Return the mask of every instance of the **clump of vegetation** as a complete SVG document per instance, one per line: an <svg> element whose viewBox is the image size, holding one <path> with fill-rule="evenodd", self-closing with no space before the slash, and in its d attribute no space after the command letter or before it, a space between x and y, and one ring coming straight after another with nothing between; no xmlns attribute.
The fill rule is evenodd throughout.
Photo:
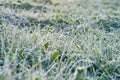
<svg viewBox="0 0 120 80"><path fill-rule="evenodd" d="M51 26L55 27L57 31L58 30L59 32L59 30L63 30L69 27L70 26L74 25L78 25L80 23L80 19L78 18L74 18L76 17L72 15L74 14L70 13L68 15L61 13L56 14L55 16L52 16L54 17L43 21L41 21L41 26L44 27L48 25Z"/></svg>
<svg viewBox="0 0 120 80"><path fill-rule="evenodd" d="M107 18L99 21L99 24L101 25L98 25L105 29L106 31L110 32L111 31L115 31L119 29L120 27L120 19L117 17L115 17L111 18L113 17L109 17Z"/></svg>
<svg viewBox="0 0 120 80"><path fill-rule="evenodd" d="M34 2L45 3L47 3L52 4L52 0L31 0Z"/></svg>

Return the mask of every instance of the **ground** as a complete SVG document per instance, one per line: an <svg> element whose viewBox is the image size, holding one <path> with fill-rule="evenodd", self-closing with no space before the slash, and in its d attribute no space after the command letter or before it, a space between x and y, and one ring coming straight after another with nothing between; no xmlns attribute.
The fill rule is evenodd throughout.
<svg viewBox="0 0 120 80"><path fill-rule="evenodd" d="M0 0L0 80L120 80L120 23L120 0Z"/></svg>

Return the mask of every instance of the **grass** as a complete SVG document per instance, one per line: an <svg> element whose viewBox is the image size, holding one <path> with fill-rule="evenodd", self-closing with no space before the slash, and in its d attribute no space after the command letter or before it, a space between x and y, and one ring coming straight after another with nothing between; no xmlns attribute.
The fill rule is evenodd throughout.
<svg viewBox="0 0 120 80"><path fill-rule="evenodd" d="M120 1L118 0L78 0L73 1L71 0L64 1L64 0L58 1L60 0L26 0L20 1L22 0L7 1L1 0L0 3L0 80L58 80L119 80L120 78L120 34L120 12L119 7Z"/></svg>

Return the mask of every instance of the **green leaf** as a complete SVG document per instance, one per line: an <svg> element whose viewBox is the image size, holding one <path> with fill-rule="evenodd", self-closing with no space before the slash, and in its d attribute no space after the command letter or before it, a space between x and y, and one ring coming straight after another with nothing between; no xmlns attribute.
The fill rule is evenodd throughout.
<svg viewBox="0 0 120 80"><path fill-rule="evenodd" d="M52 31L53 30L53 26L51 26L47 27L48 32L49 31Z"/></svg>
<svg viewBox="0 0 120 80"><path fill-rule="evenodd" d="M23 53L24 49L21 49L19 52L19 57L23 59L24 58Z"/></svg>
<svg viewBox="0 0 120 80"><path fill-rule="evenodd" d="M93 30L92 29L88 29L88 33L91 34L93 33Z"/></svg>
<svg viewBox="0 0 120 80"><path fill-rule="evenodd" d="M23 3L19 0L17 0L18 3Z"/></svg>
<svg viewBox="0 0 120 80"><path fill-rule="evenodd" d="M44 48L47 49L48 49L49 45L49 42L48 42L44 44Z"/></svg>
<svg viewBox="0 0 120 80"><path fill-rule="evenodd" d="M64 17L58 14L56 14L55 19L56 20L61 23L61 22L65 21L63 19Z"/></svg>
<svg viewBox="0 0 120 80"><path fill-rule="evenodd" d="M40 80L40 78L35 78L35 80Z"/></svg>
<svg viewBox="0 0 120 80"><path fill-rule="evenodd" d="M41 53L43 53L47 50L49 46L49 42L46 42L41 48Z"/></svg>
<svg viewBox="0 0 120 80"><path fill-rule="evenodd" d="M99 37L103 36L102 35L102 33L100 32L96 35Z"/></svg>
<svg viewBox="0 0 120 80"><path fill-rule="evenodd" d="M84 71L83 69L78 69L78 74L82 74Z"/></svg>
<svg viewBox="0 0 120 80"><path fill-rule="evenodd" d="M111 8L109 11L109 14L113 14L113 10Z"/></svg>
<svg viewBox="0 0 120 80"><path fill-rule="evenodd" d="M83 73L84 75L84 70L82 69L78 69L77 72L75 79L76 80L84 80L84 76Z"/></svg>
<svg viewBox="0 0 120 80"><path fill-rule="evenodd" d="M53 5L58 6L61 4L58 2Z"/></svg>
<svg viewBox="0 0 120 80"><path fill-rule="evenodd" d="M9 57L12 59L13 58L13 54L11 53L9 53Z"/></svg>
<svg viewBox="0 0 120 80"><path fill-rule="evenodd" d="M51 57L51 59L52 61L58 57L59 55L59 51L57 51L59 50L55 51Z"/></svg>

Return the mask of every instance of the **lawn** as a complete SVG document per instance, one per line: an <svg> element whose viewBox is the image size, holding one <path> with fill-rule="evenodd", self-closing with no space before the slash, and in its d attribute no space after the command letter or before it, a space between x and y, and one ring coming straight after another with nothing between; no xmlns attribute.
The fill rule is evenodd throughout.
<svg viewBox="0 0 120 80"><path fill-rule="evenodd" d="M120 23L120 0L0 0L0 80L120 80Z"/></svg>

